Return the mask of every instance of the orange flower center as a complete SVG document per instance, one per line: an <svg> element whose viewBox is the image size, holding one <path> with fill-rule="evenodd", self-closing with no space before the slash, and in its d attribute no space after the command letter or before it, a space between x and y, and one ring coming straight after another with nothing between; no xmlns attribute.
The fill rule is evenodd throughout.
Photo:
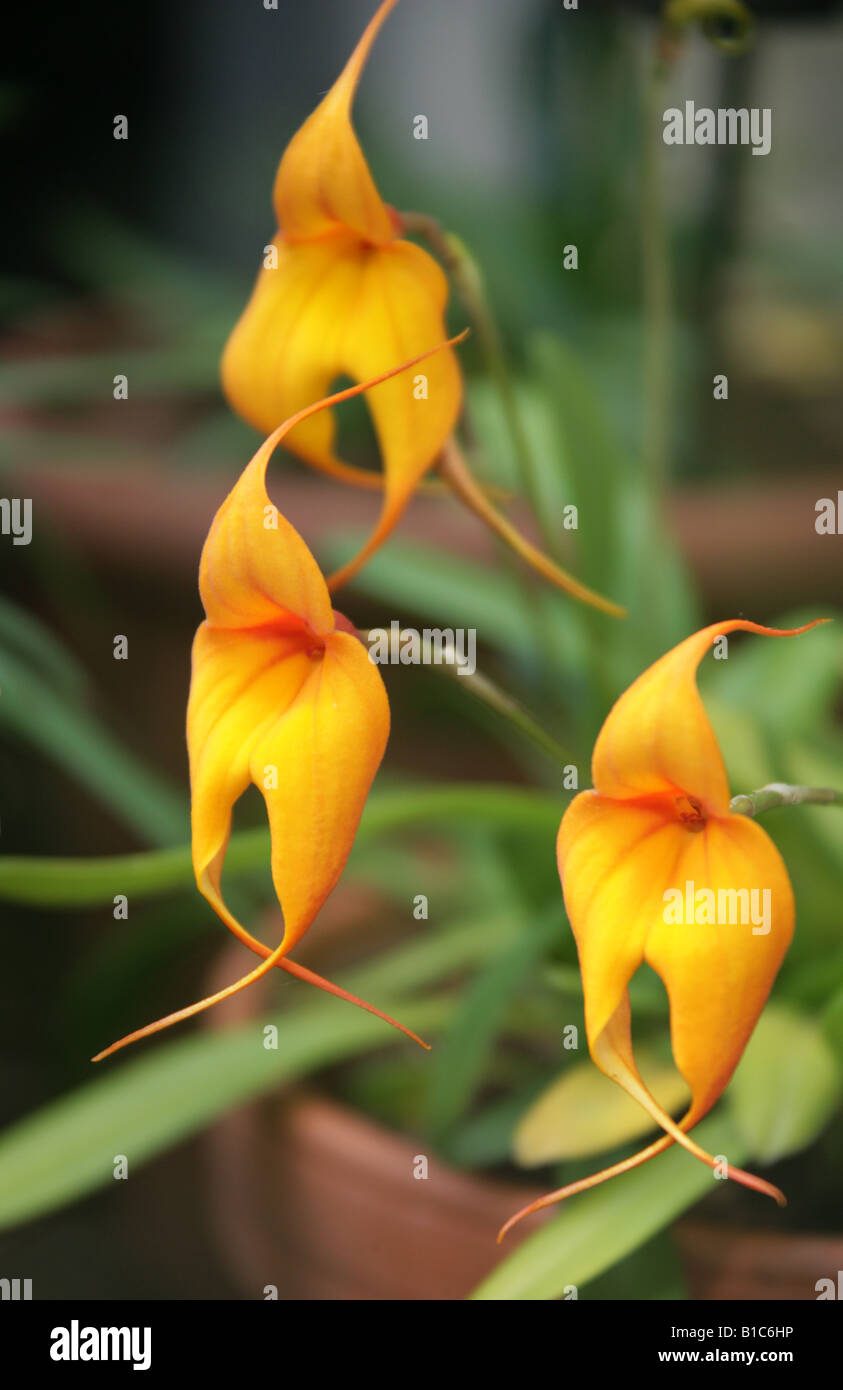
<svg viewBox="0 0 843 1390"><path fill-rule="evenodd" d="M683 793L674 797L674 802L678 819L683 823L688 830L695 833L704 830L707 818L699 801L687 794Z"/></svg>

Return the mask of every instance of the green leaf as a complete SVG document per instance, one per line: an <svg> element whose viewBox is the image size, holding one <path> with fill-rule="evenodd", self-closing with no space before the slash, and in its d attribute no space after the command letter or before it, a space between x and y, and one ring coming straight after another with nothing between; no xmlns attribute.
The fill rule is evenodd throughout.
<svg viewBox="0 0 843 1390"><path fill-rule="evenodd" d="M451 1162L466 1167L477 1167L505 1163L509 1155L512 1131L525 1107L525 1097L520 1093L494 1102L454 1127L448 1137L448 1157Z"/></svg>
<svg viewBox="0 0 843 1390"><path fill-rule="evenodd" d="M360 1009L321 999L220 1033L202 1032L176 1042L160 1043L152 1052L132 1060L104 1064L95 1080L20 1122L0 1136L0 1227L41 1214L111 1181L113 1154L124 1152L135 1165L197 1131L227 1109L318 1068L365 1051L407 1042L400 1033ZM387 1007L407 1025L432 1034L446 1024L454 1008L453 1000L409 999L405 996L483 962L509 941L518 924L508 915L453 924L447 931L422 935L351 974L341 982L351 991ZM268 1022L278 1027L278 1051L263 1049L263 1030Z"/></svg>
<svg viewBox="0 0 843 1390"><path fill-rule="evenodd" d="M195 880L188 846L145 853L84 859L0 856L0 899L33 905L69 908L109 904L118 891L137 899L191 886ZM482 822L500 828L524 830L553 838L561 815L562 799L545 793L504 786L458 783L379 791L370 794L358 832L358 842L386 833L426 825L443 831L456 825ZM269 862L269 831L262 828L232 834L226 857L226 878L254 871Z"/></svg>
<svg viewBox="0 0 843 1390"><path fill-rule="evenodd" d="M216 339L206 334L203 354L212 360L218 356L225 338L225 323L231 324L242 307L238 277L224 277L194 255L181 255L144 233L138 234L131 226L90 207L75 208L63 217L55 248L74 282L83 279L97 293L130 305L136 315L172 334L189 332L199 340L210 316L219 319L220 327ZM207 382L214 386L215 371L213 366Z"/></svg>
<svg viewBox="0 0 843 1390"><path fill-rule="evenodd" d="M497 1035L502 1026L509 1003L536 962L561 933L562 908L560 904L543 922L525 928L520 939L491 960L486 968L477 975L468 990L448 1032L438 1047L433 1059L429 1099L429 1124L434 1135L440 1137L464 1112L481 1080Z"/></svg>
<svg viewBox="0 0 843 1390"><path fill-rule="evenodd" d="M622 1145L649 1133L654 1129L653 1121L632 1098L606 1076L589 1060L568 1067L541 1093L522 1117L513 1137L513 1157L521 1167L535 1167L566 1159L587 1157ZM637 1049L637 1060L646 1085L670 1115L685 1106L689 1096L688 1087L673 1066L662 1063L644 1049Z"/></svg>
<svg viewBox="0 0 843 1390"><path fill-rule="evenodd" d="M788 779L798 784L807 786L843 788L843 749L836 738L829 737L819 746L789 742L784 747L782 756ZM806 805L800 809L800 815L814 836L831 852L837 865L843 867L843 808Z"/></svg>
<svg viewBox="0 0 843 1390"><path fill-rule="evenodd" d="M87 688L87 680L80 666L46 627L25 610L0 597L0 663L5 652L16 655L31 666L34 671L50 682L57 692L74 701L84 698Z"/></svg>
<svg viewBox="0 0 843 1390"><path fill-rule="evenodd" d="M535 376L553 423L555 444L550 464L565 481L567 502L578 507L577 556L576 577L604 592L614 579L620 524L620 496L627 461L607 424L606 407L578 356L560 339L541 333L531 343L531 357ZM624 602L623 595L612 595Z"/></svg>
<svg viewBox="0 0 843 1390"><path fill-rule="evenodd" d="M680 1213L718 1186L709 1168L682 1149L675 1146L639 1168L568 1200L561 1210L503 1260L471 1295L475 1301L539 1301L561 1298L567 1286L583 1287L673 1221ZM693 1137L711 1153L726 1155L731 1165L741 1165L747 1158L746 1143L727 1118L719 1116L701 1123Z"/></svg>
<svg viewBox="0 0 843 1390"><path fill-rule="evenodd" d="M38 356L10 363L4 367L0 403L7 404L15 403L19 408L36 405L48 407L78 405L81 399L105 402L112 399L115 359L113 353L90 353L83 355ZM214 377L217 353L206 344L188 343L149 350L123 348L119 360L120 370L129 376L133 397L171 395L181 399L186 391L211 393L215 386Z"/></svg>
<svg viewBox="0 0 843 1390"><path fill-rule="evenodd" d="M839 1064L843 1067L843 986L832 997L822 1014L822 1026L824 1034L834 1050Z"/></svg>
<svg viewBox="0 0 843 1390"><path fill-rule="evenodd" d="M106 804L128 825L153 844L164 844L184 838L188 816L184 802L129 752L78 702L71 702L47 675L38 671L6 649L0 652L0 724L32 744Z"/></svg>
<svg viewBox="0 0 843 1390"><path fill-rule="evenodd" d="M766 1165L807 1146L822 1132L840 1102L843 1074L834 1053L821 1028L807 1018L781 1006L771 1005L763 1012L726 1094L735 1122L755 1158Z"/></svg>
<svg viewBox="0 0 843 1390"><path fill-rule="evenodd" d="M815 1013L831 1007L838 991L843 991L843 944L831 951L821 950L784 973L780 989L789 1003L801 1012Z"/></svg>
<svg viewBox="0 0 843 1390"><path fill-rule="evenodd" d="M634 1290L635 1301L684 1301L690 1297L685 1278L682 1259L672 1232L663 1230L589 1284L587 1295L589 1302L597 1300L626 1302L630 1297L630 1291Z"/></svg>
<svg viewBox="0 0 843 1390"><path fill-rule="evenodd" d="M703 702L726 764L730 785L735 792L755 790L776 779L776 770L771 762L767 741L755 710L749 712L720 699L720 687L717 677L725 662L713 660L703 664L704 675L700 685Z"/></svg>
<svg viewBox="0 0 843 1390"><path fill-rule="evenodd" d="M0 1227L8 1227L51 1210L111 1181L115 1154L125 1154L134 1166L196 1131L233 1106L248 1101L310 1071L375 1046L388 1046L402 1036L378 1019L357 1008L327 1007L321 1003L254 1021L235 1029L189 1037L115 1069L111 1074L81 1088L17 1124L0 1138ZM411 1027L429 1031L439 1027L449 1008L444 1002L428 1001L403 1004L403 1020ZM263 1028L270 1023L278 1028L278 1051L264 1049Z"/></svg>

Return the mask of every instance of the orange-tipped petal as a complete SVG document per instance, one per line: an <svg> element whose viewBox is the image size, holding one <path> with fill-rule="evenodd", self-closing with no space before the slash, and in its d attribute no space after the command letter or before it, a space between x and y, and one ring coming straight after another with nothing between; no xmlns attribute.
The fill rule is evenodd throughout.
<svg viewBox="0 0 843 1390"><path fill-rule="evenodd" d="M244 940L265 958L263 964L234 983L194 1004L174 1012L125 1036L93 1057L91 1062L99 1062L125 1047L152 1035L207 1009L247 987L274 967L278 967L329 994L351 1003L394 1027L427 1051L431 1047L414 1032L374 1006L300 965L283 957L284 943L272 951L244 933Z"/></svg>
<svg viewBox="0 0 843 1390"><path fill-rule="evenodd" d="M325 651L294 703L258 730L250 751L251 780L263 790L272 838L271 866L274 884L285 915L285 943L291 948L307 929L338 880L350 852L368 792L384 753L389 729L389 706L381 677L358 639L336 631L326 639ZM274 772L275 785L267 789Z"/></svg>
<svg viewBox="0 0 843 1390"><path fill-rule="evenodd" d="M445 447L440 465L440 473L460 500L533 569L544 578L583 602L619 619L627 614L625 609L595 592L574 578L535 546L494 506L489 497L475 480L459 451L451 439Z"/></svg>
<svg viewBox="0 0 843 1390"><path fill-rule="evenodd" d="M307 929L338 880L350 851L365 800L389 737L389 708L381 677L348 621L333 610L324 578L307 546L269 500L264 477L273 450L289 431L316 414L396 376L452 344L441 344L409 362L392 365L380 376L309 405L278 427L260 448L215 516L200 561L200 590L207 618L196 633L187 720L192 796L192 855L198 887L231 930L261 956L267 952L229 912L220 885L234 803L251 782L264 796L271 830L273 879L284 914L283 952L287 953ZM320 987L350 999L343 991L304 971ZM275 961L301 975L302 968Z"/></svg>
<svg viewBox="0 0 843 1390"><path fill-rule="evenodd" d="M717 924L707 925L699 920L686 926L666 922L664 912L653 925L646 940L645 959L664 981L670 1001L672 1050L677 1067L691 1087L693 1124L709 1111L727 1084L761 1013L793 935L795 916L794 898L786 866L767 832L757 822L735 815L710 820L700 834L691 834L689 847L675 873L674 887L688 894L687 884L713 893ZM695 915L699 919L707 915L712 899L702 896L697 899ZM743 902L750 906L749 922L741 923Z"/></svg>
<svg viewBox="0 0 843 1390"><path fill-rule="evenodd" d="M576 797L562 817L557 844L559 869L567 911L579 952L589 1049L596 1064L636 1100L666 1136L608 1170L554 1192L511 1218L500 1237L524 1216L639 1165L676 1141L712 1168L718 1163L686 1133L710 1110L729 1081L762 1010L793 933L795 908L786 866L765 831L754 822L730 813L728 784L722 758L695 684L698 664L716 638L740 630L775 636L796 635L816 625L790 630L769 629L744 620L730 620L699 631L655 663L615 703L596 741L592 765L595 788ZM663 980L669 997L672 1047L675 1063L691 1092L691 1107L677 1124L640 1079L633 1054L628 984L645 960ZM741 1169L729 1167L730 1178L784 1202L780 1189Z"/></svg>
<svg viewBox="0 0 843 1390"><path fill-rule="evenodd" d="M566 1185L543 1196L526 1205L507 1220L498 1232L497 1243L501 1243L511 1229L527 1217L555 1205L580 1192L588 1190L645 1162L667 1149L674 1141L670 1136L664 1136L629 1158L618 1162L594 1174Z"/></svg>
<svg viewBox="0 0 843 1390"><path fill-rule="evenodd" d="M759 825L741 817L710 818L702 825L681 820L681 806L671 814L659 805L615 801L587 791L575 799L563 817L558 840L559 864L567 912L579 949L589 1047L598 1066L629 1091L631 1078L644 1089L635 1069L629 1037L628 982L645 960L663 979L670 1000L673 1059L692 1092L688 1123L695 1124L711 1108L730 1078L763 1007L793 934L794 902L787 871L771 839ZM754 906L757 917L767 918L755 925L749 916Z"/></svg>
<svg viewBox="0 0 843 1390"><path fill-rule="evenodd" d="M97 1063L128 1045L152 1035L188 1018L230 997L263 976L280 961L283 944L269 954L263 962L239 980L206 998L176 1011L127 1035L94 1056L91 1060Z"/></svg>
<svg viewBox="0 0 843 1390"><path fill-rule="evenodd" d="M331 232L338 226L345 227L371 243L382 244L392 239L396 228L392 216L380 197L352 127L351 108L361 74L377 34L398 0L384 0L367 26L343 72L289 144L280 163L275 183L274 200L279 223L286 236L292 239L314 238Z"/></svg>
<svg viewBox="0 0 843 1390"><path fill-rule="evenodd" d="M191 772L193 862L199 888L230 927L233 920L222 898L221 875L234 803L251 782L262 791L271 823L273 876L285 916L285 943L287 951L301 937L338 880L352 844L363 805L388 739L389 709L381 677L359 641L336 627L325 581L305 544L269 501L265 484L265 470L279 430L258 452L215 517L200 565L200 587L208 618L195 637L187 726Z"/></svg>
<svg viewBox="0 0 843 1390"><path fill-rule="evenodd" d="M289 430L320 411L381 384L451 344L440 344L411 361L392 366L381 375L307 406L276 429L257 452L214 518L200 562L200 590L207 616L196 635L186 725L191 777L192 858L198 887L233 933L263 959L262 964L227 989L133 1032L96 1056L95 1060L184 1019L241 990L277 966L384 1019L426 1048L418 1036L373 1006L283 957L306 931L339 878L351 848L365 800L385 748L389 729L389 708L382 680L349 621L333 610L325 581L306 545L269 500L264 477L273 450ZM231 913L223 898L221 879L234 803L251 782L264 794L270 826L272 876L284 914L284 936L274 952L256 940Z"/></svg>
<svg viewBox="0 0 843 1390"><path fill-rule="evenodd" d="M375 37L396 0L385 0L373 17L343 73L290 144L281 161L274 191L280 228L257 279L251 299L226 345L221 367L223 388L235 411L266 434L307 404L324 396L339 376L359 381L383 374L392 364L429 351L445 338L444 313L449 289L442 269L425 250L398 237L398 221L379 196L351 126L351 106L362 68ZM368 399L383 461L385 500L378 532L379 541L388 534L424 473L432 466L460 411L463 387L454 353L446 351L430 363L422 381L397 381ZM335 421L328 410L291 430L286 446L315 467L338 479L367 487L379 485L371 475L335 456Z"/></svg>
<svg viewBox="0 0 843 1390"><path fill-rule="evenodd" d="M631 1156L585 1178L572 1182L533 1201L517 1212L505 1222L498 1234L496 1241L500 1244L512 1228L526 1218L638 1167L662 1153L676 1141L670 1133ZM786 1200L779 1189L755 1176L729 1164L728 1177L742 1185L774 1198L779 1205L786 1205ZM711 1167L719 1166L719 1161L695 1145L691 1145L691 1151ZM682 1139L687 1144L692 1144L686 1139Z"/></svg>
<svg viewBox="0 0 843 1390"><path fill-rule="evenodd" d="M261 270L252 298L229 340L222 361L222 383L234 410L266 433L307 404L322 397L339 376L360 382L380 375L394 365L440 346L445 338L446 278L437 263L421 248L401 240L382 248L370 248L346 233L326 241L291 245L279 238L277 268ZM453 429L461 408L462 382L455 353L449 347L432 357L422 373L394 379L366 394L383 463L385 497L380 536L386 535ZM335 452L336 421L330 409L308 417L288 434L284 445L311 465L337 478L359 482L361 478Z"/></svg>
<svg viewBox="0 0 843 1390"><path fill-rule="evenodd" d="M716 639L738 630L772 636L792 636L810 630L816 622L794 630L770 629L740 618L708 626L679 644L644 672L616 702L597 737L592 760L592 779L595 790L603 795L624 799L679 790L694 796L711 816L728 814L729 789L721 754L697 690L696 674L700 661Z"/></svg>

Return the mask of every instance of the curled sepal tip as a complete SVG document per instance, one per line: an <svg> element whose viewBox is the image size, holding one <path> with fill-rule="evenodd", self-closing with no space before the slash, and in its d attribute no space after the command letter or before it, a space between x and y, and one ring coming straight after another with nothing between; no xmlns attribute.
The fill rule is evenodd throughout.
<svg viewBox="0 0 843 1390"><path fill-rule="evenodd" d="M580 601L614 617L621 618L626 617L626 609L583 584L557 564L520 533L516 527L497 509L473 476L455 441L449 438L444 445L438 470L457 497L524 561L545 579Z"/></svg>
<svg viewBox="0 0 843 1390"><path fill-rule="evenodd" d="M123 1048L176 1024L232 996L256 981L276 966L323 991L363 1009L396 1029L427 1051L431 1046L409 1028L376 1007L282 955L284 943L273 951L263 947L267 954L263 963L238 981L207 997L128 1034L94 1056L91 1062L99 1062Z"/></svg>
<svg viewBox="0 0 843 1390"><path fill-rule="evenodd" d="M571 1183L539 1198L524 1207L507 1220L498 1232L497 1243L501 1243L509 1232L525 1218L560 1203L568 1198L598 1186L607 1181L639 1166L665 1151L674 1141L673 1137L666 1135L630 1157L587 1177ZM729 1171L722 1174L741 1185L773 1198L780 1207L788 1203L781 1190L765 1180L732 1165L726 1165ZM720 1168L720 1162L696 1145L683 1145L713 1168Z"/></svg>

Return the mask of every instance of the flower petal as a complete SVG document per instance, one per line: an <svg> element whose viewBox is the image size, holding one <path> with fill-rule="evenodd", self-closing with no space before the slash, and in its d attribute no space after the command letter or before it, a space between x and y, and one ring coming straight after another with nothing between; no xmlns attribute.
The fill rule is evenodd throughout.
<svg viewBox="0 0 843 1390"><path fill-rule="evenodd" d="M663 889L673 883L674 872L692 836L679 821L668 821L659 809L614 801L585 791L575 798L562 817L557 842L558 863L567 914L577 943L583 987L587 1036L591 1050L625 1001L628 982L643 961L648 932L664 911Z"/></svg>
<svg viewBox="0 0 843 1390"><path fill-rule="evenodd" d="M269 500L264 479L269 459L283 432L279 430L262 444L217 512L202 551L199 580L200 593L209 624L235 630L283 623L289 631L323 634L333 631L334 621L330 598L322 573L304 541Z"/></svg>
<svg viewBox="0 0 843 1390"><path fill-rule="evenodd" d="M338 880L351 849L365 800L386 746L389 728L389 708L382 680L359 641L345 633L330 634L321 655L311 656L296 637L264 630L229 632L202 624L195 639L187 727L191 769L193 862L199 888L228 926L243 935L222 897L221 876L233 805L251 781L263 792L272 838L272 873L285 921L284 945L288 951L307 929Z"/></svg>
<svg viewBox="0 0 843 1390"><path fill-rule="evenodd" d="M795 915L794 898L787 870L778 850L762 827L744 816L731 816L722 820L710 820L702 832L689 835L689 845L680 863L675 886L684 892L689 881L697 892L706 889L714 893L718 921L712 925L697 921L683 925L658 920L648 934L644 957L663 979L670 999L672 1048L677 1067L691 1088L693 1101L688 1124L695 1124L713 1105L727 1085L759 1017L793 935ZM743 902L733 894L768 893L769 918L761 922L741 921ZM756 916L761 917L765 899L758 897ZM742 900L752 909L752 897Z"/></svg>
<svg viewBox="0 0 843 1390"><path fill-rule="evenodd" d="M377 244L387 243L394 234L394 223L377 190L351 125L351 106L363 68L375 38L397 0L384 0L368 25L340 77L293 138L283 155L275 181L274 200L280 227L289 238L312 238L332 231L340 224L364 239Z"/></svg>
<svg viewBox="0 0 843 1390"><path fill-rule="evenodd" d="M592 780L597 793L621 799L681 791L696 798L709 815L726 816L729 806L729 788L721 754L696 686L696 674L700 661L717 637L739 630L773 636L792 636L809 630L815 623L793 630L771 629L738 618L709 626L685 640L652 665L620 697L608 715L595 744L592 762Z"/></svg>
<svg viewBox="0 0 843 1390"><path fill-rule="evenodd" d="M260 731L251 751L251 777L264 793L272 839L272 875L285 920L285 944L290 948L303 935L339 879L351 849L368 792L385 751L390 726L389 705L381 676L359 640L339 631L327 638L325 653L291 705ZM266 769L277 768L277 788L267 788Z"/></svg>
<svg viewBox="0 0 843 1390"><path fill-rule="evenodd" d="M332 380L345 370L345 345L359 293L365 250L357 237L346 235L312 243L290 244L279 234L274 241L278 265L260 269L251 298L225 346L221 367L222 385L233 408L265 435L309 402L323 398ZM330 412L321 412L298 427L286 445L309 461L321 464L333 461L334 418Z"/></svg>
<svg viewBox="0 0 843 1390"><path fill-rule="evenodd" d="M692 1106L682 1125L692 1126L710 1109L726 1085L754 1027L792 937L794 918L793 896L785 866L771 840L758 825L740 816L709 820L702 830L692 832L679 822L667 820L657 809L582 793L563 816L558 839L559 864L566 907L579 950L589 1048L598 1066L630 1090L630 1077L640 1084L631 1049L627 985L644 960L661 976L670 998L673 1059L692 1091ZM678 890L685 917L689 883L698 916L713 915L716 920L665 921L669 890ZM769 921L754 931L752 920L728 920L754 907L750 892L769 892ZM712 893L713 911L704 907L703 891Z"/></svg>
<svg viewBox="0 0 843 1390"><path fill-rule="evenodd" d="M256 632L219 630L204 622L198 630L193 644L192 673L187 715L187 736L191 781L192 858L198 886L227 924L236 929L221 896L220 879L230 832L232 808L251 781L251 752L263 727L277 720L289 708L312 673L312 664L298 637L261 630Z"/></svg>
<svg viewBox="0 0 843 1390"><path fill-rule="evenodd" d="M277 268L261 270L252 298L226 346L222 367L223 388L236 411L265 431L323 395L339 375L363 382L440 344L445 336L444 313L448 290L444 272L424 250L404 240L377 249L344 234L324 242L290 245L279 239ZM436 459L459 414L463 386L454 350L447 346L429 358L421 373L426 382L416 390L416 375L400 374L365 392L383 459L385 490L382 516L365 551L344 574L345 578L388 535L417 484ZM293 427L284 445L319 469L341 476L351 470L334 455L335 421L331 410L320 411Z"/></svg>

